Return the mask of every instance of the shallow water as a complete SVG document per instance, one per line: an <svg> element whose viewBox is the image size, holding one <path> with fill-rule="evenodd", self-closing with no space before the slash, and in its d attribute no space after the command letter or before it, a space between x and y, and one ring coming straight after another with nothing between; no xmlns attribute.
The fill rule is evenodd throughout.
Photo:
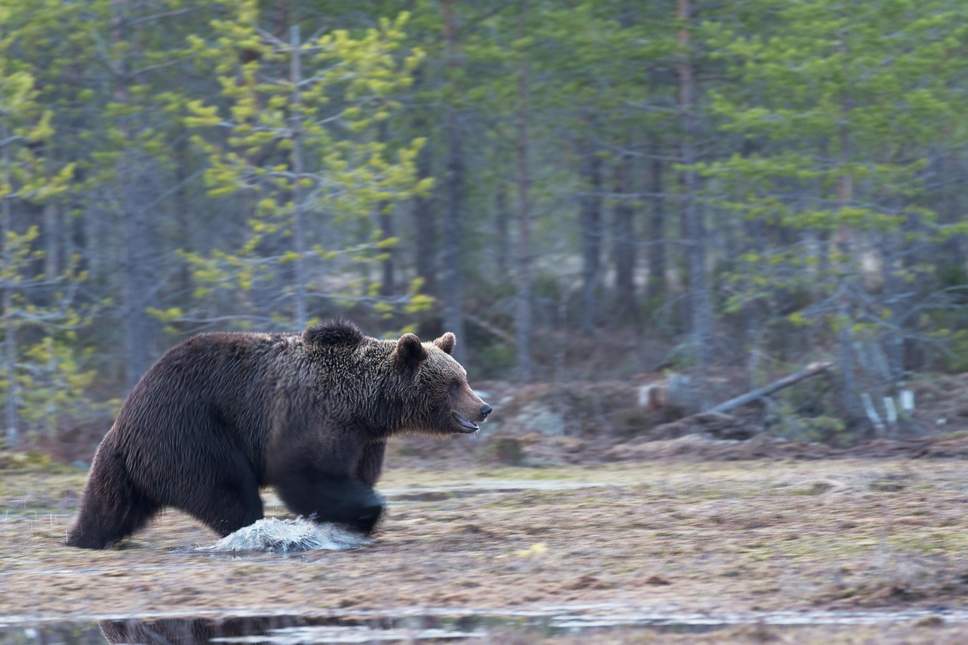
<svg viewBox="0 0 968 645"><path fill-rule="evenodd" d="M456 497L463 497L498 492L543 491L566 491L615 486L615 483L588 481L576 481L557 479L477 479L466 483L454 484L445 484L429 486L411 486L404 489L391 488L380 491L387 497L393 499L415 499L420 502L420 496L437 494Z"/></svg>
<svg viewBox="0 0 968 645"><path fill-rule="evenodd" d="M334 611L318 615L254 615L182 617L176 616L115 617L75 622L40 621L26 617L0 618L0 643L270 643L281 645L300 643L367 643L433 641L438 640L500 642L514 638L535 639L545 636L585 634L606 637L614 630L643 630L666 633L703 633L736 626L758 624L790 629L809 626L884 626L937 617L950 625L968 623L968 610L931 609L891 610L749 612L720 614L641 611L625 606L585 606L550 607L516 611L462 610L406 608L391 612L375 611Z"/></svg>
<svg viewBox="0 0 968 645"><path fill-rule="evenodd" d="M265 518L242 528L210 545L192 547L187 551L217 554L252 554L257 552L284 554L324 550L336 551L353 549L368 545L372 542L365 537L331 524L318 524L303 518L284 519L278 518ZM498 492L518 492L527 490L550 491L565 491L606 486L607 484L591 482L574 482L554 480L493 480L462 484L402 489L389 489L383 493L391 500L406 503L432 502L453 497L463 497Z"/></svg>

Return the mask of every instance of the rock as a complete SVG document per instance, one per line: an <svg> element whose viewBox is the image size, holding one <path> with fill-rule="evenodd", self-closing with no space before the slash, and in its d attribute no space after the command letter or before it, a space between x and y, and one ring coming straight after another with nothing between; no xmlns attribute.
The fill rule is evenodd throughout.
<svg viewBox="0 0 968 645"><path fill-rule="evenodd" d="M913 623L913 626L919 628L937 628L945 626L945 621L941 616L935 615L931 615L920 618Z"/></svg>
<svg viewBox="0 0 968 645"><path fill-rule="evenodd" d="M661 408L665 405L666 395L666 389L661 383L649 383L638 388L638 406L644 408L651 410L656 410Z"/></svg>
<svg viewBox="0 0 968 645"><path fill-rule="evenodd" d="M689 376L681 374L672 373L668 377L666 383L665 404L680 410L685 414L694 414L700 410L700 398L699 393Z"/></svg>
<svg viewBox="0 0 968 645"><path fill-rule="evenodd" d="M509 425L520 428L526 431L532 431L551 436L560 436L565 434L566 424L564 417L543 403L537 402L531 402L526 405L516 414L514 419L510 421Z"/></svg>
<svg viewBox="0 0 968 645"><path fill-rule="evenodd" d="M906 483L896 476L892 476L888 475L870 482L868 486L869 490L879 492L898 492L903 490L907 487Z"/></svg>
<svg viewBox="0 0 968 645"><path fill-rule="evenodd" d="M494 441L494 451L495 457L500 463L515 466L520 465L524 460L525 455L521 440L515 437L497 437Z"/></svg>
<svg viewBox="0 0 968 645"><path fill-rule="evenodd" d="M796 494L808 496L818 495L822 495L833 490L838 487L836 483L826 480L817 480L808 483L801 487L793 491Z"/></svg>

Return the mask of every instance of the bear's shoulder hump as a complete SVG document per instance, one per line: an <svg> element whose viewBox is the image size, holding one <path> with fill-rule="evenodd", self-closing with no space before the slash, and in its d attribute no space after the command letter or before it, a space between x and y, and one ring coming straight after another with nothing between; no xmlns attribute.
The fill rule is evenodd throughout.
<svg viewBox="0 0 968 645"><path fill-rule="evenodd" d="M360 344L365 338L362 332L351 322L344 320L334 320L308 327L303 334L303 340L308 345L320 347L333 346L345 346L354 347Z"/></svg>

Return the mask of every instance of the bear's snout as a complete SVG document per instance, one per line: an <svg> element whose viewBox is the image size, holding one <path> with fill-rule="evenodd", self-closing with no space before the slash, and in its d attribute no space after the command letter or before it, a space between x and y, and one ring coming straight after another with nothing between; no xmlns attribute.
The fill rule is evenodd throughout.
<svg viewBox="0 0 968 645"><path fill-rule="evenodd" d="M493 410L492 406L484 402L480 410L481 421L485 420L490 415Z"/></svg>

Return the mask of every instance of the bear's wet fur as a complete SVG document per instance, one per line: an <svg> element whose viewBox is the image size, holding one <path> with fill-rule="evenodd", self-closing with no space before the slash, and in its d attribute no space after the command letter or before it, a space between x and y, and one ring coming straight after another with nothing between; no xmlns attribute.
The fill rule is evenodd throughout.
<svg viewBox="0 0 968 645"><path fill-rule="evenodd" d="M403 431L445 434L473 432L491 410L468 386L464 368L452 358L455 337L450 332L427 344L411 333L393 341L365 337L351 322L337 321L311 327L301 334L215 333L197 335L170 349L137 383L96 452L76 523L68 536L67 545L102 549L142 528L162 507L174 507L187 512L223 536L264 517L259 487L272 485L290 511L323 522L336 522L370 534L383 516L384 500L373 488L381 474L387 439Z"/></svg>

